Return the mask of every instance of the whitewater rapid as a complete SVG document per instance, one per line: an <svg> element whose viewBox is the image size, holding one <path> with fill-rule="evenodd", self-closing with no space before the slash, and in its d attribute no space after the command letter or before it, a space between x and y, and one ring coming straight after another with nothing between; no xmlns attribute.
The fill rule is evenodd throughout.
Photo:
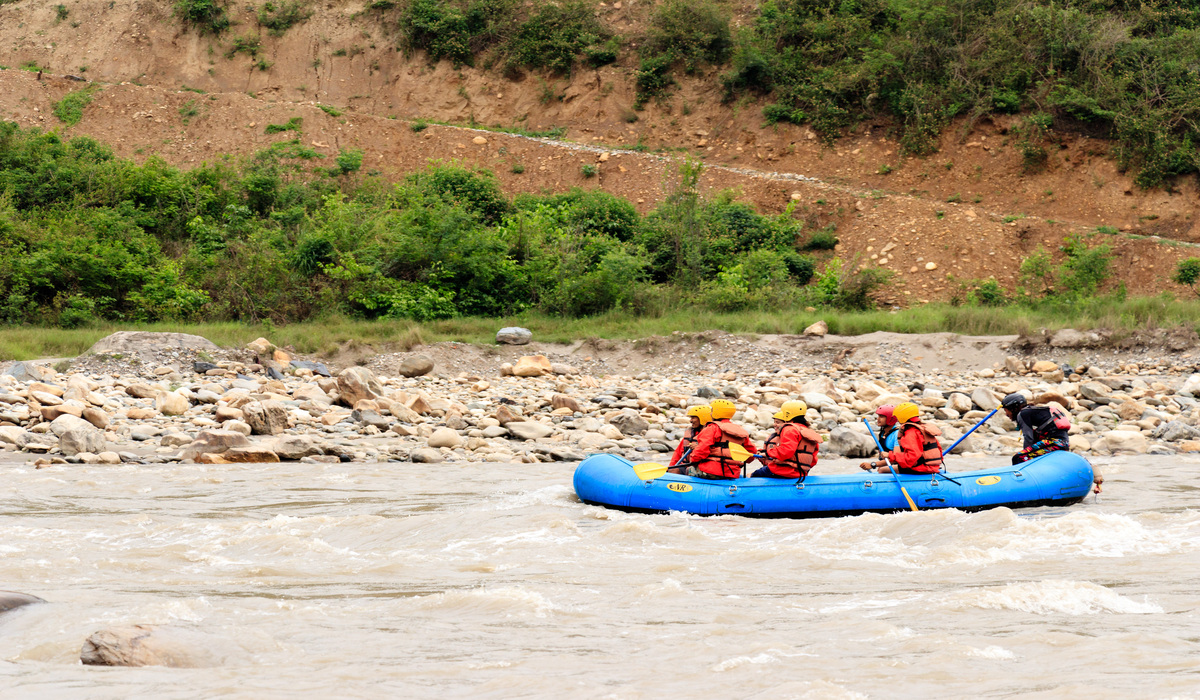
<svg viewBox="0 0 1200 700"><path fill-rule="evenodd" d="M570 488L572 465L264 465L58 466L40 470L8 463L0 493L0 588L38 595L50 602L0 616L0 698L395 698L661 698L894 698L899 697L1200 698L1200 458L1178 456L1097 460L1107 479L1103 495L1067 509L943 511L811 520L628 514L580 504ZM208 668L98 668L79 665L81 642L98 629L127 624L173 625L219 639L224 663ZM853 471L851 462L821 460L822 471Z"/></svg>

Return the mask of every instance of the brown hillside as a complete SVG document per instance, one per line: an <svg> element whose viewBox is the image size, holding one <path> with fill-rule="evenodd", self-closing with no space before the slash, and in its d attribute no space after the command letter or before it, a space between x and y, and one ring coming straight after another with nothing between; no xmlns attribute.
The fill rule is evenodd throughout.
<svg viewBox="0 0 1200 700"><path fill-rule="evenodd" d="M1068 233L1110 225L1127 234L1173 238L1184 246L1122 235L1103 238L1117 248L1117 274L1132 291L1149 293L1174 286L1167 281L1177 259L1196 254L1198 193L1194 177L1179 182L1174 190L1141 191L1106 158L1109 143L1082 137L1065 140L1043 173L1023 174L1021 156L1007 141L1009 123L989 120L948 130L938 153L928 158L901 158L887 123L869 123L827 148L807 128L781 124L764 128L757 104L722 104L717 70L685 79L672 97L633 116L632 59L596 70L578 68L570 78L527 73L515 82L493 71L428 64L421 54L406 58L384 19L355 2L327 2L279 39L268 36L242 6L233 14L238 25L218 39L183 30L164 1L81 0L69 7L68 21L56 20L55 1L25 0L0 6L0 78L0 118L53 129L62 127L50 112L55 101L84 84L61 77L68 73L105 83L79 124L63 133L91 135L112 145L120 155L139 159L154 155L184 167L227 154L249 154L287 135L265 136L264 125L303 116L303 141L329 156L341 148L363 148L366 168L397 178L437 158L490 168L510 192L597 187L631 199L645 212L662 199L673 159L685 150L707 163L702 183L711 190L734 188L763 212L778 212L796 201L796 215L815 225L838 223L839 253L897 270L901 283L891 301L902 304L951 296L960 280L993 277L1012 288L1020 259L1040 245L1054 249ZM501 134L434 126L416 134L407 118L539 128L566 127L566 142L548 142ZM602 18L625 36L635 36L649 4L602 5ZM225 56L234 36L260 34L265 71L246 55ZM29 61L48 68L43 80L15 68ZM599 164L599 176L585 179L579 167L586 162ZM346 110L339 118L316 107L317 102ZM199 113L185 121L179 110L190 103ZM638 142L660 154L623 150Z"/></svg>

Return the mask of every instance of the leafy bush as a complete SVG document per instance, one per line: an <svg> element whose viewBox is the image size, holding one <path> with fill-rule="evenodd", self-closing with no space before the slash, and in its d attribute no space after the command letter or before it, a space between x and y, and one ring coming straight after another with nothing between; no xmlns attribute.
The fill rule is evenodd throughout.
<svg viewBox="0 0 1200 700"><path fill-rule="evenodd" d="M1071 236L1065 240L1061 250L1065 253L1065 258L1059 269L1058 275L1059 283L1068 294L1081 298L1093 295L1111 274L1111 246L1105 244L1089 247L1083 237Z"/></svg>
<svg viewBox="0 0 1200 700"><path fill-rule="evenodd" d="M1006 292L993 277L978 284L967 296L968 303L979 306L992 307L1006 306L1010 301Z"/></svg>
<svg viewBox="0 0 1200 700"><path fill-rule="evenodd" d="M286 124L268 124L264 130L264 134L273 134L291 131L300 132L302 129L302 123L303 119L300 117L291 117Z"/></svg>
<svg viewBox="0 0 1200 700"><path fill-rule="evenodd" d="M92 101L94 93L101 89L97 86L89 86L89 87L69 93L54 104L53 111L55 117L68 126L73 126L79 123L83 116L84 108Z"/></svg>
<svg viewBox="0 0 1200 700"><path fill-rule="evenodd" d="M517 28L505 47L510 64L549 69L561 73L568 72L578 56L590 47L595 47L600 53L593 52L589 57L596 55L603 59L604 46L611 35L595 17L595 4L590 0L568 0L561 4L543 4L537 11Z"/></svg>
<svg viewBox="0 0 1200 700"><path fill-rule="evenodd" d="M838 242L836 234L836 225L831 223L826 227L813 232L810 236L804 247L808 250L831 250L835 248Z"/></svg>
<svg viewBox="0 0 1200 700"><path fill-rule="evenodd" d="M459 205L476 214L486 223L496 223L509 208L509 204L500 191L499 185L492 173L482 170L471 171L457 166L438 165L408 177L406 181L422 190L440 198L446 202Z"/></svg>
<svg viewBox="0 0 1200 700"><path fill-rule="evenodd" d="M704 64L720 65L728 60L733 47L729 12L711 0L666 0L655 7L648 30L643 55L669 55L673 61L682 62L687 73L691 73Z"/></svg>
<svg viewBox="0 0 1200 700"><path fill-rule="evenodd" d="M259 25L269 30L270 34L277 37L283 36L287 30L296 24L305 21L312 15L312 11L309 7L307 0L281 0L277 2L272 0L263 4L258 11L257 18Z"/></svg>
<svg viewBox="0 0 1200 700"><path fill-rule="evenodd" d="M175 15L186 24L196 27L202 33L219 34L228 29L231 23L222 6L218 0L176 0L173 7Z"/></svg>
<svg viewBox="0 0 1200 700"><path fill-rule="evenodd" d="M1200 283L1200 258L1190 257L1179 262L1172 278L1174 282L1190 287L1195 294L1200 297L1200 289L1197 288L1197 284Z"/></svg>
<svg viewBox="0 0 1200 700"><path fill-rule="evenodd" d="M337 168L337 174L344 175L349 173L358 171L362 166L364 155L362 149L352 149L350 150L341 150L336 158Z"/></svg>
<svg viewBox="0 0 1200 700"><path fill-rule="evenodd" d="M399 23L405 47L409 50L424 50L430 61L449 60L457 67L464 64L473 66L475 54L497 43L514 21L514 3L510 0L472 0L468 3L460 4L447 0L411 0L404 9Z"/></svg>

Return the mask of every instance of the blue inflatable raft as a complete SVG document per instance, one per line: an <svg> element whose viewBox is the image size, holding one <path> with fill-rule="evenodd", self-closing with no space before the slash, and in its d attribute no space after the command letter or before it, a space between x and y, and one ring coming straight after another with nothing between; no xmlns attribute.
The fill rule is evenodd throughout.
<svg viewBox="0 0 1200 700"><path fill-rule="evenodd" d="M757 478L716 481L668 473L654 480L644 481L636 476L631 462L617 456L603 454L587 457L574 472L574 490L583 502L626 511L654 513L678 511L702 515L733 514L764 517L826 517L910 510L893 474L871 473L821 475L819 469L803 481ZM1056 451L1019 465L933 475L900 475L900 479L920 509L953 508L971 511L1003 506L1011 508L1072 505L1087 496L1093 485L1093 468L1086 459L1070 452Z"/></svg>

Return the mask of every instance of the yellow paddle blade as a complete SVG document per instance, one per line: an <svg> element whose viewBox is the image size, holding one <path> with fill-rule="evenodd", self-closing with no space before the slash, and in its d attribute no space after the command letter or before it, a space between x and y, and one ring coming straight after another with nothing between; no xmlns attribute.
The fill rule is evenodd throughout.
<svg viewBox="0 0 1200 700"><path fill-rule="evenodd" d="M653 480L664 475L667 471L668 467L665 465L653 462L647 462L634 465L634 470L637 477L642 480L647 481Z"/></svg>
<svg viewBox="0 0 1200 700"><path fill-rule="evenodd" d="M743 463L749 460L754 455L747 451L744 447L739 444L730 442L729 447L730 455L736 462Z"/></svg>

